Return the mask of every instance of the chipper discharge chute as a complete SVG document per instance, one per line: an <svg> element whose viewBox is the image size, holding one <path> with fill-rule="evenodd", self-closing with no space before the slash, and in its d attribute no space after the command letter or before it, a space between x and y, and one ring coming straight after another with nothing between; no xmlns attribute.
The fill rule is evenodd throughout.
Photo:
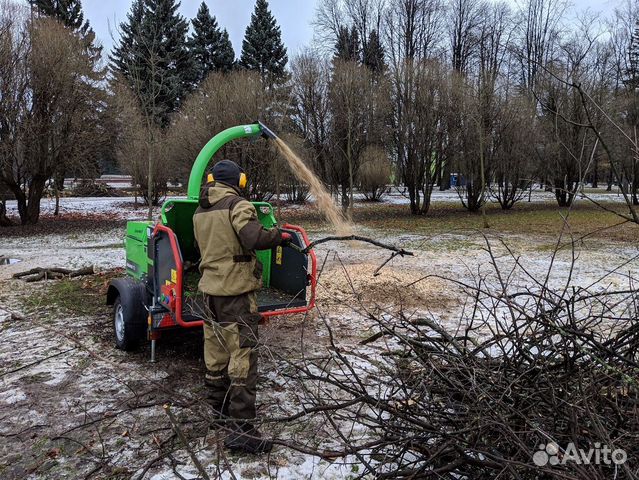
<svg viewBox="0 0 639 480"><path fill-rule="evenodd" d="M193 233L193 216L198 206L200 191L208 164L219 149L227 143L237 139L259 137L276 138L270 130L259 123L232 127L213 137L203 148L196 159L190 175L186 199L167 200L161 207L161 222L130 221L127 225L125 244L126 250L126 277L113 280L108 289L106 303L113 306L113 322L117 347L126 350L134 348L145 339L152 340L152 358L155 354L155 342L166 329L201 327L207 315L207 307L202 294L197 292L199 254ZM314 252L304 250L310 243L304 229L298 226L286 224L278 227L292 235L291 246L279 246L271 250L257 251L257 259L263 264L262 287L258 292L258 308L263 318L305 312L314 307L317 263ZM268 229L277 226L272 206L265 202L254 202L260 223Z"/></svg>

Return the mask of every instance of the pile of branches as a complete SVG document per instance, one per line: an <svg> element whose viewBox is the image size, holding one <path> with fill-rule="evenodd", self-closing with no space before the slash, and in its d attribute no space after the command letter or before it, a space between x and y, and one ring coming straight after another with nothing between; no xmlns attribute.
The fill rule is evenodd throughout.
<svg viewBox="0 0 639 480"><path fill-rule="evenodd" d="M120 196L116 189L104 183L100 183L92 179L82 179L73 189L73 196L80 197L115 197Z"/></svg>
<svg viewBox="0 0 639 480"><path fill-rule="evenodd" d="M327 320L330 344L329 354L290 365L291 375L303 378L304 408L295 418L303 417L313 425L322 424L333 430L332 438L338 439L323 456L348 456L365 467L362 475L372 474L377 478L546 478L579 479L639 478L639 306L639 293L636 289L595 291L567 288L553 289L529 276L530 287L514 289L495 267L495 271L469 285L456 282L470 297L460 328L443 327L433 318L371 313L369 317L376 325L377 332L358 348L340 346Z"/></svg>

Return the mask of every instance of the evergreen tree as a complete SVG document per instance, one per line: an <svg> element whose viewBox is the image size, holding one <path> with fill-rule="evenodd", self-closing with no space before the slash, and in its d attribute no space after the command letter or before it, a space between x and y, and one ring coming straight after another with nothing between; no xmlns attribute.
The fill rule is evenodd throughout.
<svg viewBox="0 0 639 480"><path fill-rule="evenodd" d="M222 30L219 27L216 18L210 14L209 9L203 1L199 8L196 18L192 20L194 32L189 41L189 46L194 65L194 80L197 85L205 79L210 72L214 71L229 72L234 66L235 58L235 54L226 29Z"/></svg>
<svg viewBox="0 0 639 480"><path fill-rule="evenodd" d="M32 8L43 15L52 17L57 19L78 34L82 40L89 55L97 57L101 56L102 48L94 45L95 37L95 33L90 27L88 20L85 20L82 10L81 0L29 0Z"/></svg>
<svg viewBox="0 0 639 480"><path fill-rule="evenodd" d="M386 66L384 58L385 54L377 30L372 30L370 34L367 42L363 49L363 64L370 68L374 76L378 76L384 73L386 69Z"/></svg>
<svg viewBox="0 0 639 480"><path fill-rule="evenodd" d="M193 64L187 48L187 39L188 23L177 11L180 4L175 0L135 0L125 22L120 25L122 35L110 58L112 71L125 77L136 95L145 114L151 116L156 124L165 128L169 122L170 114L177 109L193 82Z"/></svg>
<svg viewBox="0 0 639 480"><path fill-rule="evenodd" d="M127 14L127 21L120 24L120 38L118 43L109 57L111 71L120 75L129 80L139 75L138 70L142 62L139 61L139 57L142 53L142 24L144 16L144 0L134 0L130 10Z"/></svg>
<svg viewBox="0 0 639 480"><path fill-rule="evenodd" d="M288 61L287 51L281 40L281 30L269 9L267 0L257 0L249 25L246 30L243 42L240 63L244 68L258 72L266 86L270 87L284 82L286 78L285 68Z"/></svg>
<svg viewBox="0 0 639 480"><path fill-rule="evenodd" d="M334 58L344 61L360 62L360 46L359 35L354 26L350 31L347 27L341 27L338 36L335 46L335 53Z"/></svg>
<svg viewBox="0 0 639 480"><path fill-rule="evenodd" d="M66 26L85 34L89 31L89 22L84 20L82 9L81 0L30 0L31 6L35 8L41 13L58 19Z"/></svg>

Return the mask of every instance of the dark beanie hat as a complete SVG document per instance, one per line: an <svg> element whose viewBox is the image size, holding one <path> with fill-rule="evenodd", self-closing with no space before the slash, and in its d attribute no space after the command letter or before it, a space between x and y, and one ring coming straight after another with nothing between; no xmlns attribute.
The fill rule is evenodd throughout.
<svg viewBox="0 0 639 480"><path fill-rule="evenodd" d="M216 182L221 182L235 187L239 186L240 175L243 171L240 166L231 160L225 159L215 164L211 172Z"/></svg>

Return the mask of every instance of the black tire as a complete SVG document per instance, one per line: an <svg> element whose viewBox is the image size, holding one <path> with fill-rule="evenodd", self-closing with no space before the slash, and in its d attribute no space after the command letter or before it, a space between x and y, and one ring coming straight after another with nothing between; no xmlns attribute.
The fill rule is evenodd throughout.
<svg viewBox="0 0 639 480"><path fill-rule="evenodd" d="M123 301L122 297L118 295L113 304L113 323L116 348L126 351L130 351L135 349L144 337L145 329L138 316L138 306L131 303L135 299L129 296L129 301Z"/></svg>

